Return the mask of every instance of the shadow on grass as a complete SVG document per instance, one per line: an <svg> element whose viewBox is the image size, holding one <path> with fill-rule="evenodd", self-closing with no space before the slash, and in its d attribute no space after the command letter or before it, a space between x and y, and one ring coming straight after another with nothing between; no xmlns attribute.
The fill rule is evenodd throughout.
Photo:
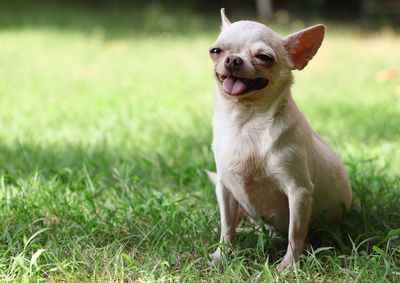
<svg viewBox="0 0 400 283"><path fill-rule="evenodd" d="M48 145L42 145L35 143L22 143L15 141L13 145L5 144L0 141L0 172L12 178L25 178L37 171L44 177L50 179L56 177L63 181L67 182L73 179L84 170L89 177L94 177L100 174L112 174L113 170L117 170L123 167L130 167L131 175L151 181L153 177L158 180L166 178L163 182L168 183L174 180L180 185L190 183L191 177L196 178L198 174L197 170L215 168L210 146L211 136L211 130L209 135L196 137L182 135L178 137L168 134L159 139L161 144L157 149L145 149L132 145L128 139L124 145L108 145L106 141L93 145L73 144L67 143ZM134 139L132 136L132 144Z"/></svg>
<svg viewBox="0 0 400 283"><path fill-rule="evenodd" d="M90 241L96 246L108 245L114 241L126 246L127 250L144 248L143 252L159 240L175 243L178 236L185 244L188 240L185 234L198 233L192 227L197 227L196 218L204 218L201 208L206 206L215 208L215 203L207 201L214 195L214 189L203 172L202 168L213 168L213 163L207 135L202 139L198 137L176 137L166 136L170 147L161 147L157 150L129 149L125 146L110 146L105 143L92 146L86 145L61 144L42 146L37 144L15 143L12 147L0 142L0 230L7 231L0 238L7 242L22 245L23 235L29 236L42 227L51 228L51 232L42 235L35 240L43 245L48 241L58 242L69 241L62 234L67 231L69 237L86 246L85 234L94 236ZM168 254L171 246L165 246L160 252ZM179 250L184 251L185 247L180 245ZM56 240L60 236L64 240ZM9 232L11 239L6 237ZM139 248L138 242L143 243ZM189 191L191 196L187 198ZM191 215L197 211L197 215Z"/></svg>
<svg viewBox="0 0 400 283"><path fill-rule="evenodd" d="M216 217L212 223L208 222L204 229L209 232L203 240L211 245L211 230L218 226L218 214L215 210L216 204L213 187L202 172L204 168L214 168L214 162L208 144L211 136L195 137L190 136L167 136L165 140L172 141L170 145L152 152L138 149L127 150L122 147L111 147L104 143L93 146L73 145L42 146L40 145L15 143L13 147L2 144L0 154L0 171L5 177L4 181L6 185L17 185L21 179L29 180L36 171L44 178L44 184L54 181L67 186L69 191L84 195L99 204L100 209L108 209L101 203L106 202L110 190L132 190L136 193L125 192L130 198L116 200L117 205L124 206L124 201L145 203L152 199L158 199L160 193L169 199L188 192L189 196L197 196L188 202L200 201L200 207L213 208L213 215L208 213L208 217ZM391 230L397 229L400 222L400 175L387 176L384 168L378 168L373 160L353 160L350 164L349 174L353 190L353 203L350 210L341 222L336 225L326 225L310 231L307 240L315 249L319 247L334 247L338 254L351 254L353 245L361 245L359 249L370 253L375 245L381 246L387 243L386 239ZM286 250L286 236L281 240L276 240L254 233L242 233L235 238L236 245L242 249L262 249L263 256L269 255L271 263L280 258ZM150 218L159 219L167 216L160 206L166 200L157 200L151 208L151 213L147 214L145 224ZM97 188L94 194L89 193L88 179ZM176 222L174 232L187 229ZM127 188L118 188L123 182ZM144 225L143 229L151 229L151 226ZM125 227L132 234L138 233ZM152 214L161 209L158 216ZM120 222L125 222L133 219L126 219ZM134 220L133 226L138 225ZM209 202L212 197L213 203ZM149 236L149 241L153 238Z"/></svg>
<svg viewBox="0 0 400 283"><path fill-rule="evenodd" d="M10 245L23 249L22 239L44 228L50 228L49 232L43 233L35 238L36 247L48 246L48 253L53 253L62 259L70 257L71 250L82 247L82 258L93 252L89 246L117 251L123 246L123 252L134 256L150 256L165 259L178 270L182 253L192 260L203 256L198 250L205 250L218 241L218 236L211 231L220 224L213 186L201 172L203 168L213 168L213 161L208 145L209 136L203 139L189 135L185 137L167 137L176 140L170 147L182 147L173 153L169 147L157 152L148 152L141 150L126 150L101 144L92 147L67 145L50 147L27 144L16 144L14 148L1 145L0 166L5 185L17 188L8 199L3 199L0 205L0 226L5 233L0 238ZM400 179L398 175L387 176L384 169L376 167L373 160L355 160L349 173L354 193L352 208L338 225L327 225L309 232L307 243L315 250L321 247L334 247L328 251L338 255L352 256L355 246L358 253L371 254L376 247L384 249L395 244L389 236L390 231L397 229L400 222ZM285 254L288 238L270 238L263 234L241 232L235 237L236 255L250 266L255 262L263 263L267 258L272 265ZM44 177L36 178L35 172Z"/></svg>

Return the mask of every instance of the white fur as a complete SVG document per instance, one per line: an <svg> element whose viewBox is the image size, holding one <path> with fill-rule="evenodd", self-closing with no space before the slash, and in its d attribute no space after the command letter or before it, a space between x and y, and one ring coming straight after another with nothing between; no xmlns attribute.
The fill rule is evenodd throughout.
<svg viewBox="0 0 400 283"><path fill-rule="evenodd" d="M287 267L302 253L310 220L318 219L323 214L328 221L340 219L342 212L342 203L347 209L351 206L352 194L350 184L344 168L336 154L329 146L310 126L296 105L291 95L290 88L292 81L291 71L295 68L285 44L290 41L291 37L282 38L264 25L249 21L242 21L231 24L223 13L223 29L214 46L223 49L223 53L213 57L215 72L221 74L228 73L223 63L226 57L233 54L243 58L243 66L233 74L238 77L253 78L261 77L268 78L269 83L265 88L236 97L225 93L216 75L216 87L214 99L213 136L212 146L217 169L216 189L221 218L221 242L231 242L235 231L237 211L239 206L252 218L262 217L270 225L281 231L287 231L289 242L287 252L280 265L280 269ZM254 62L254 52L267 52L277 59L269 68ZM219 247L212 257L217 262L222 255ZM314 54L309 55L302 66L304 67Z"/></svg>

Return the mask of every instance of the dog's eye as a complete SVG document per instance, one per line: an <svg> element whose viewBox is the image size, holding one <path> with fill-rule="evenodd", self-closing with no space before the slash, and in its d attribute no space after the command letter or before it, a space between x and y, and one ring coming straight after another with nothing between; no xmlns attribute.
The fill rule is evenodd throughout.
<svg viewBox="0 0 400 283"><path fill-rule="evenodd" d="M261 60L262 61L266 62L270 62L270 63L274 62L274 58L266 54L259 54L255 56L257 58Z"/></svg>
<svg viewBox="0 0 400 283"><path fill-rule="evenodd" d="M219 48L212 48L210 51L211 54L219 54L223 51Z"/></svg>

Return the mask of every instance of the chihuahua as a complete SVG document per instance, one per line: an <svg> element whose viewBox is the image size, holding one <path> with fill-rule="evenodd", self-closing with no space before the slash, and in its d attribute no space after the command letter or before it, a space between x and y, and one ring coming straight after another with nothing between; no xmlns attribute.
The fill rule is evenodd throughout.
<svg viewBox="0 0 400 283"><path fill-rule="evenodd" d="M263 218L264 222L277 232L281 231L288 234L288 245L286 253L278 267L280 271L292 265L303 251L309 223L322 217L328 221L338 220L342 215L344 208L349 209L352 199L352 192L347 174L339 158L326 142L313 130L293 100L290 89L293 81L292 70L302 70L317 52L323 40L325 29L324 25L316 25L282 38L265 25L251 21L240 21L231 23L221 8L222 27L221 32L216 41L209 50L214 66L214 77L216 82L214 98L213 133L212 148L218 173L208 173L215 184L221 219L220 243L231 243L238 220L238 215L242 210L253 219ZM220 247L210 256L215 261L219 261L223 255Z"/></svg>

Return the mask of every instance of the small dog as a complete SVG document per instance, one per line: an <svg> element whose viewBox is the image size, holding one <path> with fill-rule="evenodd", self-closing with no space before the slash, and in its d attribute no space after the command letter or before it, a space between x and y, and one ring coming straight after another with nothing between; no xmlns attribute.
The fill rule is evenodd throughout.
<svg viewBox="0 0 400 283"><path fill-rule="evenodd" d="M265 25L251 21L230 22L221 8L222 30L218 38L209 51L214 64L214 76L216 83L214 98L213 137L212 147L218 173L208 173L215 184L221 219L221 231L220 242L231 243L237 223L238 214L242 208L253 220L262 217L266 223L277 231L288 232L288 245L286 253L277 269L282 270L294 263L304 248L304 242L310 221L324 216L328 222L340 219L343 208L349 209L352 199L351 187L345 170L339 158L326 142L312 129L296 105L292 97L290 88L293 81L292 70L302 70L316 53L322 42L325 30L324 25L316 25L282 38ZM219 261L222 255L220 247L211 256L214 261Z"/></svg>

